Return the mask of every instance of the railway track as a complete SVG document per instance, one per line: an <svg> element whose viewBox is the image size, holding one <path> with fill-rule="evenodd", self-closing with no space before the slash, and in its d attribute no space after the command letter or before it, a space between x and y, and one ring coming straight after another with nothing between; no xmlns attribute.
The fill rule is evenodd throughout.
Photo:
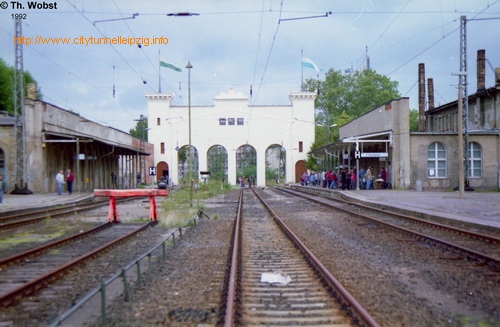
<svg viewBox="0 0 500 327"><path fill-rule="evenodd" d="M405 234L429 245L440 248L445 252L460 256L469 261L488 266L494 270L500 270L500 238L496 235L487 234L459 228L407 215L401 214L384 209L379 209L360 204L324 196L320 196L326 191L313 188L294 187L295 189L275 188L281 191L333 209L340 210L352 215L365 219L371 223L380 224L387 227L395 229Z"/></svg>
<svg viewBox="0 0 500 327"><path fill-rule="evenodd" d="M277 326L299 326L379 326L367 312L348 292L294 234L255 191L241 190L234 236L229 283L227 289L227 304L225 309L224 326L250 326L254 325ZM266 278L278 278L285 282L274 283Z"/></svg>
<svg viewBox="0 0 500 327"><path fill-rule="evenodd" d="M4 307L12 305L46 286L65 275L73 268L87 260L91 259L109 250L133 236L149 227L153 223L141 224L115 224L107 223L92 229L34 249L0 260L0 306Z"/></svg>

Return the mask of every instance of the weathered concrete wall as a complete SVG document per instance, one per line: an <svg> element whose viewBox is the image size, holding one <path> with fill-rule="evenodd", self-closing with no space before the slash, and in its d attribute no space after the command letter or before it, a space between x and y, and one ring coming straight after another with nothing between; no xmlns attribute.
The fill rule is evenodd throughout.
<svg viewBox="0 0 500 327"><path fill-rule="evenodd" d="M25 100L25 107L26 181L30 190L36 193L56 192L55 176L59 170L71 169L75 174L76 180L74 186L75 191L90 191L94 188L112 188L111 171L116 172L119 177L118 182L118 187L137 187L137 174L141 165L147 166L153 164L152 151L153 145L146 142L143 148L151 154L139 164L141 142L127 133L88 120L72 112L57 107L42 101ZM2 126L0 118L0 147L5 153L6 174L8 178L9 191L13 189L16 182L15 170L16 166L15 157L16 150L14 132L14 126Z"/></svg>
<svg viewBox="0 0 500 327"><path fill-rule="evenodd" d="M458 186L459 166L459 160L463 156L462 152L458 150L458 136L455 134L449 134L411 133L411 168L412 182L411 187L415 189L415 184L418 179L422 181L422 189L453 189ZM469 178L469 184L472 188L486 190L496 190L499 186L499 179L498 162L500 162L500 152L499 139L497 135L480 134L482 135L469 135L469 142L475 142L480 145L482 152L482 177ZM427 171L428 147L435 142L440 142L445 146L446 152L446 169L447 173L446 177L438 178L430 178Z"/></svg>

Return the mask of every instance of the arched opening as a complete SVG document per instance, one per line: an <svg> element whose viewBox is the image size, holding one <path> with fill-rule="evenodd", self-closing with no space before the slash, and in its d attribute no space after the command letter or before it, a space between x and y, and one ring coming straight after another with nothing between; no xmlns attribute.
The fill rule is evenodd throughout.
<svg viewBox="0 0 500 327"><path fill-rule="evenodd" d="M223 146L219 145L214 145L208 149L207 154L207 167L209 172L211 173L210 178L220 181L227 181L228 169L228 152Z"/></svg>
<svg viewBox="0 0 500 327"><path fill-rule="evenodd" d="M189 151L189 146L185 145L179 149L178 154L178 162L179 182L184 186L190 185L187 182L190 174L192 180L198 180L199 176L199 160L198 151L193 145Z"/></svg>
<svg viewBox="0 0 500 327"><path fill-rule="evenodd" d="M307 163L303 160L300 160L296 162L295 167L295 183L299 183L302 174L307 171L306 164Z"/></svg>
<svg viewBox="0 0 500 327"><path fill-rule="evenodd" d="M286 163L286 151L284 147L278 144L274 144L269 146L266 150L265 165L266 163L266 184L272 184L281 183L286 180L286 169L285 171Z"/></svg>
<svg viewBox="0 0 500 327"><path fill-rule="evenodd" d="M250 177L256 178L257 173L256 168L257 170L257 153L254 147L250 145L246 144L239 147L236 151L236 169L237 179L241 177L246 180Z"/></svg>
<svg viewBox="0 0 500 327"><path fill-rule="evenodd" d="M167 179L168 181L169 175L169 166L166 162L162 161L160 163L159 161L156 167L156 180L157 182L163 177Z"/></svg>

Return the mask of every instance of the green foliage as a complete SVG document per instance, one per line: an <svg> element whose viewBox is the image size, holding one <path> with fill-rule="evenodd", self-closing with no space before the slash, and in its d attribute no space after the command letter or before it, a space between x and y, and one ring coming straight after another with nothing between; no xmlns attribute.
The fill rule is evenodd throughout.
<svg viewBox="0 0 500 327"><path fill-rule="evenodd" d="M187 154L188 148L186 147L182 147L178 152L178 161L183 164L187 161Z"/></svg>
<svg viewBox="0 0 500 327"><path fill-rule="evenodd" d="M14 73L13 69L8 67L3 60L0 59L0 111L5 111L13 114L14 102Z"/></svg>
<svg viewBox="0 0 500 327"><path fill-rule="evenodd" d="M162 200L160 205L166 214L167 212L167 217L160 217L160 220L163 225L170 226L183 226L201 209L203 209L199 202L201 200L213 197L218 194L226 193L232 187L226 183L223 184L218 181L209 180L205 183L201 183L198 190L193 192L193 207L190 206L190 187L184 187L177 190L170 190L168 197Z"/></svg>
<svg viewBox="0 0 500 327"><path fill-rule="evenodd" d="M14 113L14 90L15 78L14 73L15 71L13 67L9 66L0 58L0 111L5 111L12 114ZM30 83L37 84L35 80L28 71L25 71L23 77L24 89L24 93L25 99L27 96L27 85ZM35 100L42 100L42 95L40 89L35 89Z"/></svg>
<svg viewBox="0 0 500 327"><path fill-rule="evenodd" d="M143 116L142 119L137 120L136 126L132 129L129 130L129 132L132 136L141 140L148 141L148 135L147 131L148 125L148 120L147 116Z"/></svg>
<svg viewBox="0 0 500 327"><path fill-rule="evenodd" d="M321 128L316 130L317 139L322 139L321 143L314 142L312 149L338 140L338 127L362 115L372 109L400 96L397 89L398 83L369 69L361 71L357 71L351 74L342 74L341 72L330 69L326 74L324 82L314 79L309 79L304 84L304 88L310 91L318 91L318 96L315 104L317 109L316 118L317 123L321 125ZM336 127L328 127L335 123Z"/></svg>
<svg viewBox="0 0 500 327"><path fill-rule="evenodd" d="M417 109L410 109L409 117L410 123L410 132L418 132L419 130L419 113Z"/></svg>
<svg viewBox="0 0 500 327"><path fill-rule="evenodd" d="M237 156L239 153L239 157L237 160L237 176L242 176L246 178L250 176L256 177L256 155L257 157L256 150L252 147L247 145L240 147L237 151Z"/></svg>
<svg viewBox="0 0 500 327"><path fill-rule="evenodd" d="M227 179L226 173L227 151L223 147L219 146L214 146L209 149L208 154L208 169L211 173L210 179L222 181L222 179Z"/></svg>
<svg viewBox="0 0 500 327"><path fill-rule="evenodd" d="M319 167L318 163L317 158L314 157L310 154L309 153L306 162L306 168L311 170L314 171L319 171Z"/></svg>

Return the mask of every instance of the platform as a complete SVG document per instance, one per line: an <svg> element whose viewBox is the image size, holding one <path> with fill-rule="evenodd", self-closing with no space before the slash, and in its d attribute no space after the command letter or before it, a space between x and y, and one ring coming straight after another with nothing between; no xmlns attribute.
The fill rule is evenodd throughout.
<svg viewBox="0 0 500 327"><path fill-rule="evenodd" d="M441 216L450 219L460 220L468 222L500 228L500 192L465 192L464 199L460 199L459 193L451 191L444 192L432 191L388 190L382 189L379 190L340 191L346 196L351 197L367 203L382 203L388 206L410 209L424 213ZM71 203L93 197L93 193L78 193L57 195L56 193L44 194L16 195L4 194L4 204L0 206L0 212L35 207L39 208L44 206L62 203Z"/></svg>
<svg viewBox="0 0 500 327"><path fill-rule="evenodd" d="M55 204L72 203L94 197L92 192L84 192L82 193L74 193L70 195L66 193L59 195L57 193L41 194L42 193L22 195L4 194L3 196L3 204L0 204L0 212L31 208L41 208Z"/></svg>
<svg viewBox="0 0 500 327"><path fill-rule="evenodd" d="M340 191L346 196L354 198L367 203L380 203L397 208L408 209L426 214L472 223L500 228L500 192L465 192L463 200L458 192L450 191L438 192L440 191L429 191L393 190L381 189L379 190L366 190Z"/></svg>

